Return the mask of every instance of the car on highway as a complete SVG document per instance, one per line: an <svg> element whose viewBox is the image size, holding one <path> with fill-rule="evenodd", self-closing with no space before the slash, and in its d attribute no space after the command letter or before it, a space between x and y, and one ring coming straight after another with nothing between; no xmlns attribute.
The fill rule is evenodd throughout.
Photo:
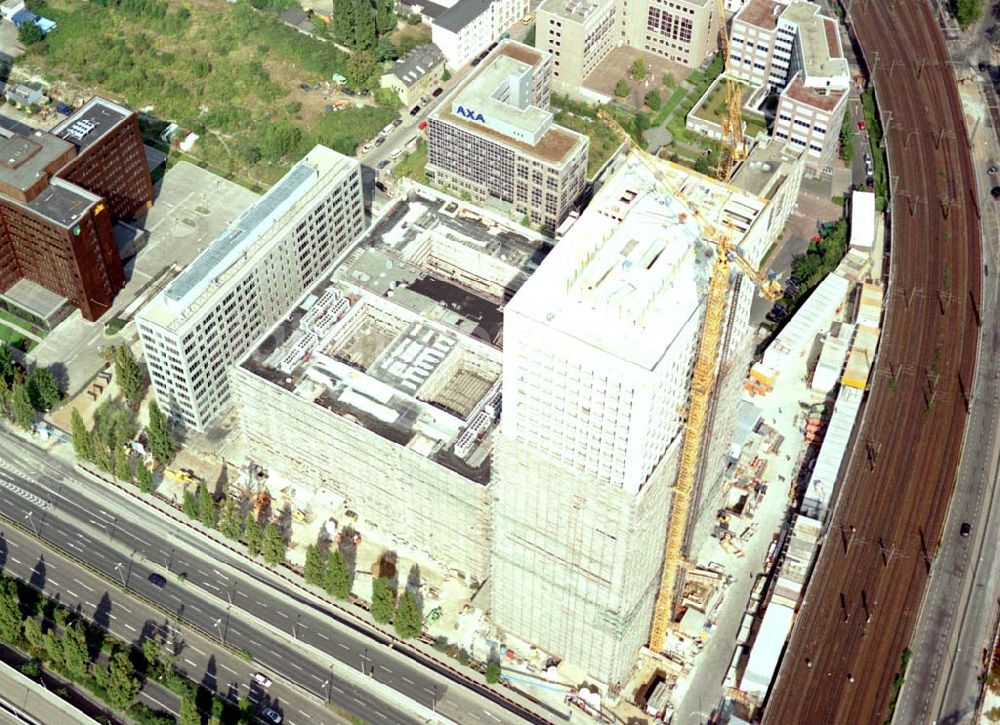
<svg viewBox="0 0 1000 725"><path fill-rule="evenodd" d="M148 581L156 587L161 589L165 587L167 582L165 577L155 572L148 575Z"/></svg>
<svg viewBox="0 0 1000 725"><path fill-rule="evenodd" d="M275 710L269 707L265 707L260 714L261 718L267 722L274 723L274 725L279 725L282 723L283 719L282 715Z"/></svg>
<svg viewBox="0 0 1000 725"><path fill-rule="evenodd" d="M260 672L256 672L253 677L254 682L264 688L269 688L273 684L271 679L262 673Z"/></svg>
<svg viewBox="0 0 1000 725"><path fill-rule="evenodd" d="M389 166L390 162L388 159L384 159L380 161L379 161L376 167L377 169L381 170Z"/></svg>
<svg viewBox="0 0 1000 725"><path fill-rule="evenodd" d="M860 120L857 122L857 126L860 132L861 130L862 132L866 130L866 125L864 120Z"/></svg>
<svg viewBox="0 0 1000 725"><path fill-rule="evenodd" d="M969 538L971 531L971 524L967 522L963 522L960 527L960 535L964 538Z"/></svg>

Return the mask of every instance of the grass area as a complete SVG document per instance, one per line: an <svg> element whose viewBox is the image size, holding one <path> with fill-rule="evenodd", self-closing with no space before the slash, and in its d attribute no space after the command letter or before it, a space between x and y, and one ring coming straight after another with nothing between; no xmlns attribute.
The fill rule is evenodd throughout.
<svg viewBox="0 0 1000 725"><path fill-rule="evenodd" d="M893 681L892 686L892 695L888 706L889 712L885 724L889 725L892 721L900 691L905 681L905 674L912 656L912 652L908 649L904 649L900 658L900 666L896 676Z"/></svg>
<svg viewBox="0 0 1000 725"><path fill-rule="evenodd" d="M0 318L9 324L27 331L39 337L44 338L47 333L46 330L19 316L5 310L0 310Z"/></svg>
<svg viewBox="0 0 1000 725"><path fill-rule="evenodd" d="M723 67L722 59L720 54L716 54L710 65L705 71L695 70L688 77L686 81L694 87L676 107L675 111L666 122L666 126L673 136L676 142L688 144L704 145L704 137L687 129L685 125L687 116L717 77L721 74Z"/></svg>
<svg viewBox="0 0 1000 725"><path fill-rule="evenodd" d="M13 348L26 352L34 346L34 342L22 334L17 332L6 324L0 323L0 341Z"/></svg>
<svg viewBox="0 0 1000 725"><path fill-rule="evenodd" d="M597 107L576 101L559 94L552 94L551 101L556 123L588 136L590 143L588 159L588 177L592 178L620 145L618 138L614 131L597 116ZM604 105L603 110L612 115L625 130L642 146L646 145L641 132L648 128L649 118L648 114L636 114L614 103Z"/></svg>
<svg viewBox="0 0 1000 725"><path fill-rule="evenodd" d="M305 92L300 85L328 81L334 72L352 76L348 56L330 43L301 34L280 22L275 15L254 10L245 0L232 4L195 0L193 4L175 0L151 0L147 3L121 3L114 7L97 3L78 3L71 0L47 0L36 11L58 22L58 27L17 61L28 71L56 79L82 96L98 91L137 109L148 108L150 117L172 121L200 135L192 155L230 178L244 176L262 184L270 184L311 147L319 142L349 154L397 115L393 107L371 105L327 114L321 92ZM148 128L151 135L159 130L156 123Z"/></svg>
<svg viewBox="0 0 1000 725"><path fill-rule="evenodd" d="M881 146L883 131L877 112L876 104L873 90L869 89L861 93L862 106L870 142L870 151L873 160L874 174L874 189L876 196L876 206L878 210L883 211L887 208L889 196L889 182L885 150Z"/></svg>
<svg viewBox="0 0 1000 725"><path fill-rule="evenodd" d="M675 86L672 90L670 95L657 114L653 121L652 126L661 126L673 112L685 97L687 93L683 87L679 86Z"/></svg>
<svg viewBox="0 0 1000 725"><path fill-rule="evenodd" d="M391 41L396 48L402 58L408 51L418 46L431 43L431 28L423 23L418 25L406 25L402 26L391 35Z"/></svg>
<svg viewBox="0 0 1000 725"><path fill-rule="evenodd" d="M393 176L397 178L408 177L422 184L427 184L428 180L426 176L425 169L428 157L428 150L426 141L421 138L418 142L416 150L403 156L393 169Z"/></svg>

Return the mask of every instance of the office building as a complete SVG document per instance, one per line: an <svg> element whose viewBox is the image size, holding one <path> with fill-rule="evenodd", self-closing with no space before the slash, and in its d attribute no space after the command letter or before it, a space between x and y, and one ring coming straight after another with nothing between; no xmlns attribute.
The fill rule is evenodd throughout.
<svg viewBox="0 0 1000 725"><path fill-rule="evenodd" d="M620 25L625 45L641 49L688 67L697 67L718 50L718 35L720 19L717 13L716 0L640 0L635 6L623 1L621 6Z"/></svg>
<svg viewBox="0 0 1000 725"><path fill-rule="evenodd" d="M450 4L445 3L419 2L423 12L430 11L433 15L431 26L431 40L443 53L450 68L456 69L471 61L495 42L515 23L530 13L529 0L459 0Z"/></svg>
<svg viewBox="0 0 1000 725"><path fill-rule="evenodd" d="M536 46L540 51L550 53L553 59L552 87L564 93L572 93L580 88L587 77L608 55L617 45L620 33L616 23L616 0L544 0L536 11Z"/></svg>
<svg viewBox="0 0 1000 725"><path fill-rule="evenodd" d="M126 281L112 226L117 219L145 210L152 202L152 187L136 116L131 111L96 97L49 133L35 131L27 136L0 130L0 271L0 288L4 293L4 306L18 313L19 299L45 298L46 308L59 309L59 301L32 288L36 284L80 309L84 319L94 321L107 310ZM22 310L31 320L37 311L29 303Z"/></svg>
<svg viewBox="0 0 1000 725"><path fill-rule="evenodd" d="M550 233L568 216L586 184L588 137L555 124L549 107L552 57L520 43L505 41L436 108L429 118L427 176L457 194L467 194L475 201L500 207L518 219L525 218Z"/></svg>
<svg viewBox="0 0 1000 725"><path fill-rule="evenodd" d="M728 74L766 87L780 96L771 135L806 152L806 166L815 173L830 169L835 157L850 87L850 72L844 55L837 20L822 15L818 5L800 0L781 2L774 0L749 0L733 19Z"/></svg>
<svg viewBox="0 0 1000 725"><path fill-rule="evenodd" d="M386 546L413 548L472 582L485 582L489 569L492 447L500 408L502 309L548 252L549 244L539 235L428 189L398 202L381 217L340 265L322 277L233 369L233 384L248 456L294 487L343 504L328 513L341 522L347 516L356 528Z"/></svg>
<svg viewBox="0 0 1000 725"><path fill-rule="evenodd" d="M430 94L441 80L444 69L444 59L439 49L434 44L424 44L413 49L382 74L380 81L380 86L397 92L403 105L410 107L419 103L422 96Z"/></svg>
<svg viewBox="0 0 1000 725"><path fill-rule="evenodd" d="M105 200L114 220L130 220L138 218L153 205L153 187L138 119L135 113L100 98L93 98L60 124L51 129L51 133L73 144L77 152L75 158L60 172L59 176L100 196Z"/></svg>
<svg viewBox="0 0 1000 725"><path fill-rule="evenodd" d="M670 488L676 476L692 369L703 318L713 239L728 228L752 264L757 262L782 229L769 227L768 201L664 161L661 185L643 164L630 157L609 178L583 214L505 309L501 433L495 444L491 617L501 629L585 668L587 674L607 684L623 681L647 638L661 570L670 506ZM728 450L724 444L709 445L692 499L687 551L694 550L715 522ZM751 283L735 271L719 354L723 371L749 364ZM723 374L711 407L706 441L728 442L746 368Z"/></svg>
<svg viewBox="0 0 1000 725"><path fill-rule="evenodd" d="M136 317L153 389L159 403L175 423L190 429L205 429L230 407L229 367L259 335L275 323L306 288L354 242L365 228L360 163L319 145L312 150L154 298Z"/></svg>

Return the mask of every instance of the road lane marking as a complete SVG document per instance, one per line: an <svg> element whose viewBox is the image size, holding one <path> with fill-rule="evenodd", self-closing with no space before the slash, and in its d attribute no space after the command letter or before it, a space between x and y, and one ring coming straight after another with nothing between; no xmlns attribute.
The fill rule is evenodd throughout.
<svg viewBox="0 0 1000 725"><path fill-rule="evenodd" d="M247 696L248 699L252 702L257 703L259 699L259 695L254 692L249 692Z"/></svg>
<svg viewBox="0 0 1000 725"><path fill-rule="evenodd" d="M219 666L232 674L240 677L240 673L234 670L222 663L221 662Z"/></svg>
<svg viewBox="0 0 1000 725"><path fill-rule="evenodd" d="M392 670L387 667L383 665L382 666L382 667L385 671L390 673L391 674L393 673Z"/></svg>
<svg viewBox="0 0 1000 725"><path fill-rule="evenodd" d="M217 592L221 591L220 590L219 588L212 584L208 582L204 582L203 585L209 587Z"/></svg>
<svg viewBox="0 0 1000 725"><path fill-rule="evenodd" d="M276 613L284 618L288 619L288 615L283 612L279 610L276 610Z"/></svg>
<svg viewBox="0 0 1000 725"><path fill-rule="evenodd" d="M320 632L318 632L317 635L325 640L329 641L329 637Z"/></svg>
<svg viewBox="0 0 1000 725"><path fill-rule="evenodd" d="M199 649L193 645L188 644L187 646L189 647L196 652L197 652L203 656L206 656L206 653Z"/></svg>
<svg viewBox="0 0 1000 725"><path fill-rule="evenodd" d="M401 676L401 679L411 685L415 685L415 682L404 676Z"/></svg>
<svg viewBox="0 0 1000 725"><path fill-rule="evenodd" d="M289 664L293 667L300 671L302 671L302 669L298 664L293 661L289 661Z"/></svg>
<svg viewBox="0 0 1000 725"><path fill-rule="evenodd" d="M342 643L338 642L337 645L343 649L347 650L351 649L350 648Z"/></svg>
<svg viewBox="0 0 1000 725"><path fill-rule="evenodd" d="M74 579L75 582L79 584L86 589L91 592L95 592L95 590L80 580L78 579Z"/></svg>
<svg viewBox="0 0 1000 725"><path fill-rule="evenodd" d="M10 556L11 560L20 565L22 563L16 557Z"/></svg>
<svg viewBox="0 0 1000 725"><path fill-rule="evenodd" d="M386 716L382 712L375 710L374 713L384 720L386 719Z"/></svg>
<svg viewBox="0 0 1000 725"><path fill-rule="evenodd" d="M175 711L155 698L147 692L143 690L143 695L153 702L158 705L166 711L174 713Z"/></svg>
<svg viewBox="0 0 1000 725"><path fill-rule="evenodd" d="M256 604L258 605L266 608L267 606L266 604L258 600L255 600Z"/></svg>
<svg viewBox="0 0 1000 725"><path fill-rule="evenodd" d="M330 687L340 693L343 694L345 691L336 685L332 683L330 683Z"/></svg>
<svg viewBox="0 0 1000 725"><path fill-rule="evenodd" d="M12 541L7 541L7 543L9 546L13 546L15 548L19 548L19 544L11 540Z"/></svg>
<svg viewBox="0 0 1000 725"><path fill-rule="evenodd" d="M236 594L245 598L248 598L248 595L241 591L237 591Z"/></svg>
<svg viewBox="0 0 1000 725"><path fill-rule="evenodd" d="M108 611L108 616L113 620L117 620L117 617L113 614L109 612Z"/></svg>
<svg viewBox="0 0 1000 725"><path fill-rule="evenodd" d="M299 713L308 719L312 719L311 715L301 710L297 710Z"/></svg>
<svg viewBox="0 0 1000 725"><path fill-rule="evenodd" d="M116 606L121 609L130 614L133 612L124 605L120 603L119 602Z"/></svg>
<svg viewBox="0 0 1000 725"><path fill-rule="evenodd" d="M198 667L197 663L194 662L189 659L185 658L184 661L192 667Z"/></svg>
<svg viewBox="0 0 1000 725"><path fill-rule="evenodd" d="M496 717L496 716L484 709L483 710L484 714L485 714L494 720L498 722L501 722L499 718Z"/></svg>
<svg viewBox="0 0 1000 725"><path fill-rule="evenodd" d="M125 623L124 626L128 629L133 632L138 631L133 626L127 623Z"/></svg>
<svg viewBox="0 0 1000 725"><path fill-rule="evenodd" d="M55 579L50 577L48 580L49 583L55 587L59 587L60 586L56 580Z"/></svg>
<svg viewBox="0 0 1000 725"><path fill-rule="evenodd" d="M74 598L78 598L79 596L78 594L67 588L66 592Z"/></svg>

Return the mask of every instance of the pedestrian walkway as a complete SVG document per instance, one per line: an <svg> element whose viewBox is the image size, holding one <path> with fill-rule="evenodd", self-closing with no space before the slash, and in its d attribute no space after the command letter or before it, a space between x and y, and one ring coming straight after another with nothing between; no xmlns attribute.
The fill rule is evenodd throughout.
<svg viewBox="0 0 1000 725"><path fill-rule="evenodd" d="M22 725L26 722L35 725L48 725L54 723L78 723L82 725L97 725L97 721L78 710L40 684L28 678L12 667L0 661L0 724L15 723Z"/></svg>

